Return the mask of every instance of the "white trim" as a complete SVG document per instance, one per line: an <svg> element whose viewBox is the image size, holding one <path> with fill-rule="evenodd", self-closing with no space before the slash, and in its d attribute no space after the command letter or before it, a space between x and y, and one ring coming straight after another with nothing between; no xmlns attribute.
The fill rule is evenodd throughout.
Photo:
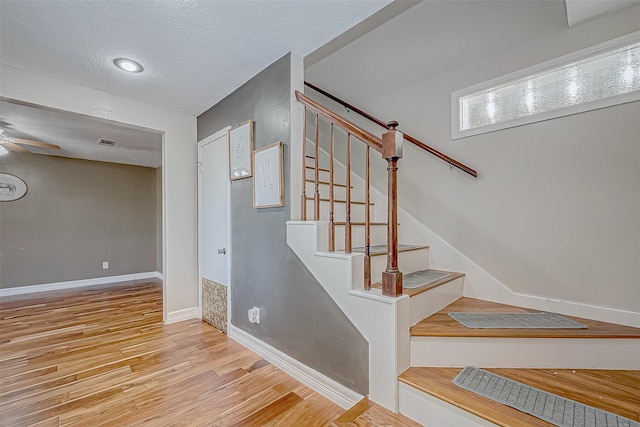
<svg viewBox="0 0 640 427"><path fill-rule="evenodd" d="M351 407L361 400L364 396L357 393L316 371L277 349L258 339L246 332L232 325L229 330L229 336L265 359L286 373L343 408L347 409Z"/></svg>
<svg viewBox="0 0 640 427"><path fill-rule="evenodd" d="M198 294L197 308L198 310L198 317L202 317L202 281L203 277L200 257L202 252L201 229L201 197L200 193L201 185L201 176L199 167L201 159L201 151L204 146L221 137L226 136L228 145L228 132L232 127L228 126L197 142L197 148L197 234L196 238L198 251L197 256L198 282L197 284ZM231 264L232 260L231 227L231 189L230 180L227 180L227 217L228 221L227 226L228 227L227 234L228 239L227 244L227 279L228 283L223 284L227 286L227 331L231 325Z"/></svg>
<svg viewBox="0 0 640 427"><path fill-rule="evenodd" d="M44 284L6 288L0 289L0 297L27 294L39 292L51 291L75 288L101 285L108 284L116 284L120 282L126 282L157 278L163 280L163 275L158 272L139 273L95 278Z"/></svg>
<svg viewBox="0 0 640 427"><path fill-rule="evenodd" d="M542 121L621 104L640 100L640 91L610 97L528 116L466 130L460 130L460 99L465 96L496 87L506 83L585 59L636 42L640 41L640 30L615 39L602 43L523 69L455 91L451 92L451 136L453 140Z"/></svg>
<svg viewBox="0 0 640 427"><path fill-rule="evenodd" d="M201 318L201 313L199 307L193 307L179 310L167 313L167 319L164 324L169 324L176 323L182 321Z"/></svg>
<svg viewBox="0 0 640 427"><path fill-rule="evenodd" d="M302 189L301 182L302 174L307 172L302 167L301 161L302 155L302 146L305 140L304 129L303 124L305 120L305 109L303 105L296 100L295 93L296 90L304 93L305 88L304 83L304 60L301 54L292 51L290 54L290 88L290 143L288 143L290 167L290 178L289 182L290 192L289 205L290 203L290 218L295 219L301 219L301 199Z"/></svg>
<svg viewBox="0 0 640 427"><path fill-rule="evenodd" d="M419 390L402 382L399 382L399 412L425 426L432 427L461 427L496 426L496 424L490 422L460 408Z"/></svg>

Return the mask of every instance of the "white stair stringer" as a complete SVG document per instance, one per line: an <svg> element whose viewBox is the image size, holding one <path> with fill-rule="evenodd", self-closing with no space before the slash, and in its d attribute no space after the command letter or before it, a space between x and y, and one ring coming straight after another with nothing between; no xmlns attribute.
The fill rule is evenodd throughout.
<svg viewBox="0 0 640 427"><path fill-rule="evenodd" d="M467 366L513 368L600 369L640 370L640 340L620 338L509 338L477 337L429 337L415 336L410 338L411 367L463 367Z"/></svg>
<svg viewBox="0 0 640 427"><path fill-rule="evenodd" d="M337 252L327 253L328 222L291 221L287 223L287 243L336 303L369 343L369 399L397 413L398 395L397 376L409 366L409 299L405 294L398 297L387 297L382 295L380 290L374 288L370 291L354 288L354 283L359 288L363 282L363 254L357 253L348 254Z"/></svg>

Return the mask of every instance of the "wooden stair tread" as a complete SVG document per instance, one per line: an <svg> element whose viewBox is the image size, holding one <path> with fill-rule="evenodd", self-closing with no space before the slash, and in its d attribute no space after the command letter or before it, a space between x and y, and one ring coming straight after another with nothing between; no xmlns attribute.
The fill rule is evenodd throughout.
<svg viewBox="0 0 640 427"><path fill-rule="evenodd" d="M379 256L387 254L387 245L370 245L370 256ZM415 245L399 244L398 252L404 252L425 249L429 249L429 246L421 245ZM353 252L364 253L365 251L365 247L352 247Z"/></svg>
<svg viewBox="0 0 640 427"><path fill-rule="evenodd" d="M335 184L335 181L333 185L337 187L345 187L346 189L346 184L336 183ZM319 180L318 183L321 184L325 185L329 185L331 184L327 181L325 181ZM306 179L305 182L314 183L315 183L315 180L313 179ZM354 188L352 185L350 188Z"/></svg>
<svg viewBox="0 0 640 427"><path fill-rule="evenodd" d="M403 294L412 297L450 282L464 276L464 273L452 272L442 270L429 269L403 274L403 284L418 278L423 272L432 271L445 273L449 273L449 275L441 279L418 287L408 288L403 287ZM372 287L381 289L382 284L380 282L372 284Z"/></svg>
<svg viewBox="0 0 640 427"><path fill-rule="evenodd" d="M400 414L395 414L365 397L359 402L333 421L331 425L335 427L387 426L422 427L418 423Z"/></svg>
<svg viewBox="0 0 640 427"><path fill-rule="evenodd" d="M365 202L359 201L351 201L351 204L364 205L365 205ZM344 200L334 199L334 203L346 203L346 200ZM329 198L322 198L321 196L320 201L330 202ZM308 196L304 198L309 201L313 201L314 199L315 198L311 197ZM372 206L376 203L370 202L370 206Z"/></svg>
<svg viewBox="0 0 640 427"><path fill-rule="evenodd" d="M467 328L450 317L447 313L452 312L516 313L539 312L539 310L528 309L466 297L462 297L438 312L424 319L411 328L411 336L466 337L522 338L635 338L640 339L640 328L633 327L568 316L565 317L587 325L587 329L475 329Z"/></svg>
<svg viewBox="0 0 640 427"><path fill-rule="evenodd" d="M640 393L640 370L601 370L541 369L483 368L493 373L566 398L638 421L640 417L640 404L638 400ZM411 367L398 377L399 381L476 415L500 426L509 427L542 426L546 427L552 424L512 408L458 387L452 382L462 368Z"/></svg>

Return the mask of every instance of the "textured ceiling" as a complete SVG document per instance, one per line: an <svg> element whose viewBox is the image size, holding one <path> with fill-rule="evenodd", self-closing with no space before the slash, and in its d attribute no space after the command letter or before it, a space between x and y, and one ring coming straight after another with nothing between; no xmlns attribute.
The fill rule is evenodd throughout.
<svg viewBox="0 0 640 427"><path fill-rule="evenodd" d="M37 106L16 103L0 99L1 127L5 130L4 135L14 138L22 138L51 143L61 146L62 150L50 150L24 146L35 153L127 164L149 167L160 167L162 162L162 136L161 132L126 125L102 119L57 110L47 109ZM98 146L99 139L106 139L116 142L115 147ZM29 155L27 154L11 154L15 155Z"/></svg>
<svg viewBox="0 0 640 427"><path fill-rule="evenodd" d="M0 56L3 64L138 100L188 114L199 115L274 61L291 50L307 55L385 6L391 0L357 1L334 0L238 1L211 0L207 1L28 1L1 0L0 5ZM125 74L115 68L111 61L118 57L126 57L139 61L146 68L141 74Z"/></svg>

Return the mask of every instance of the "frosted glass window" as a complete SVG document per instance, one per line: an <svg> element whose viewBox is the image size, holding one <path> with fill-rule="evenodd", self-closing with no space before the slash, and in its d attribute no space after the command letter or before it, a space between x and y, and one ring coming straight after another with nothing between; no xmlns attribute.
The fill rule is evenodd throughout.
<svg viewBox="0 0 640 427"><path fill-rule="evenodd" d="M521 77L499 84L485 85L485 89L458 92L452 102L457 102L457 126L453 127L454 138L477 134L603 107L640 99L640 41L568 63L565 56L564 65L559 65L537 72L520 72ZM563 59L552 61L558 63Z"/></svg>

